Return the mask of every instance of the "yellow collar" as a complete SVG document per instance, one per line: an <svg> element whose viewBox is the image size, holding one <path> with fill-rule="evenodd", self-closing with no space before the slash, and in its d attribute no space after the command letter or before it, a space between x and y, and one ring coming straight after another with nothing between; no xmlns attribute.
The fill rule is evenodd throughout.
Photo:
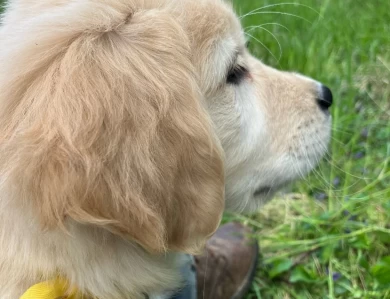
<svg viewBox="0 0 390 299"><path fill-rule="evenodd" d="M59 279L54 280L41 283L34 285L25 292L20 299L76 299L76 290L74 289L69 292L69 284L65 280Z"/></svg>

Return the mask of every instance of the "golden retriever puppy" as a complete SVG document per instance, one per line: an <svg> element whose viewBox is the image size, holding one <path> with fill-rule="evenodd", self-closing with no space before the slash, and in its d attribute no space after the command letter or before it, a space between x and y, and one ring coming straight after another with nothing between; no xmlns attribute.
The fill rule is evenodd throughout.
<svg viewBox="0 0 390 299"><path fill-rule="evenodd" d="M330 137L330 117L327 109L331 103L330 91L315 81L293 73L281 72L266 66L247 52L244 32L230 6L218 0L10 0L2 21L0 35L0 299L17 299L32 285L59 277L68 282L69 288L76 287L85 298L113 299L144 298L145 294L162 294L179 286L180 253L198 253L219 224L224 207L237 211L252 211L271 198L279 188L311 170L323 154Z"/></svg>

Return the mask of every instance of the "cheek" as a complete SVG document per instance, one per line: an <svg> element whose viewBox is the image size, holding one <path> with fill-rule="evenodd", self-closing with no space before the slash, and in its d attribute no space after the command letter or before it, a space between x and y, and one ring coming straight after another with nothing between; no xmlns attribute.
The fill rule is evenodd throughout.
<svg viewBox="0 0 390 299"><path fill-rule="evenodd" d="M248 79L235 88L235 108L240 117L240 130L241 144L251 151L261 151L263 145L267 143L265 139L268 134L267 133L269 129L267 125L267 120L266 116L267 114L256 93L256 90L251 81Z"/></svg>
<svg viewBox="0 0 390 299"><path fill-rule="evenodd" d="M240 169L244 167L248 167L247 163L255 165L259 164L259 159L264 156L267 151L269 142L267 141L268 131L266 117L266 112L263 107L259 104L255 88L254 88L249 79L239 85L233 86L226 86L226 88L213 95L208 97L208 110L214 124L218 138L220 139L225 154L226 162L226 168L228 173L234 170Z"/></svg>

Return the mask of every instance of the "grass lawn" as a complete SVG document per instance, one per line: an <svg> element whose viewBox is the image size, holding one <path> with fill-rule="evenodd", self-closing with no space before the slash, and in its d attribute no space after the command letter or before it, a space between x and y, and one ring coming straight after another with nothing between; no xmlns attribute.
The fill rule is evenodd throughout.
<svg viewBox="0 0 390 299"><path fill-rule="evenodd" d="M265 62L277 68L297 71L317 79L333 89L335 100L333 108L333 136L328 155L311 176L298 183L265 207L261 212L250 217L227 215L224 220L238 219L253 227L261 248L262 259L249 298L390 298L390 39L390 0L291 0L284 4L279 0L236 0L235 6L240 15L251 43L251 51Z"/></svg>

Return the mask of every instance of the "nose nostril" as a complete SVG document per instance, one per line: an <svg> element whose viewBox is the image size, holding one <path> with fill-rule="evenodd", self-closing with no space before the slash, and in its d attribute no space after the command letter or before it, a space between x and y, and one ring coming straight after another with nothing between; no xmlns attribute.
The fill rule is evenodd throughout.
<svg viewBox="0 0 390 299"><path fill-rule="evenodd" d="M317 100L317 102L321 109L326 110L328 110L331 106L333 102L333 96L331 91L328 87L324 86L322 86L321 95Z"/></svg>
<svg viewBox="0 0 390 299"><path fill-rule="evenodd" d="M331 105L332 104L327 101L321 98L319 98L318 97L317 102L320 108L324 110L328 110L331 106Z"/></svg>

